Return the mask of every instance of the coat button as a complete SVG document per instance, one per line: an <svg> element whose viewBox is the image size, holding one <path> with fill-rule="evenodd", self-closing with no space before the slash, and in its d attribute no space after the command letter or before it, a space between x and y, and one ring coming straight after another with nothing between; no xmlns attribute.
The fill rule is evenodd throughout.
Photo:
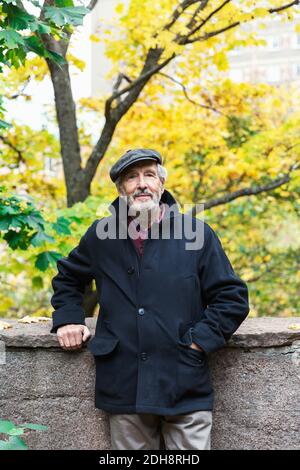
<svg viewBox="0 0 300 470"><path fill-rule="evenodd" d="M140 315L144 315L145 311L144 312L144 308L139 308L138 312L139 314Z"/></svg>
<svg viewBox="0 0 300 470"><path fill-rule="evenodd" d="M143 361L147 360L148 356L146 352L142 352L140 356Z"/></svg>
<svg viewBox="0 0 300 470"><path fill-rule="evenodd" d="M128 274L133 274L135 270L136 269L132 266L128 268L127 271Z"/></svg>

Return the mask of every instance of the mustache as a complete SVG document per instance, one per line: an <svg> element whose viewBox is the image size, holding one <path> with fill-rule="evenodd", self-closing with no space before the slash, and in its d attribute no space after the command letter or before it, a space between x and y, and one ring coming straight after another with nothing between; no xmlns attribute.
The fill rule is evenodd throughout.
<svg viewBox="0 0 300 470"><path fill-rule="evenodd" d="M133 197L136 197L142 195L148 195L152 197L152 193L148 191L139 191L135 193L134 192Z"/></svg>

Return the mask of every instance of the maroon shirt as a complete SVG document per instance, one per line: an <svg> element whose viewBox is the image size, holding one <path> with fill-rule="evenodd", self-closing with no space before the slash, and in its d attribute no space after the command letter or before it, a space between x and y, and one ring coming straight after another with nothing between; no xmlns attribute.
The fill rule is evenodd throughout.
<svg viewBox="0 0 300 470"><path fill-rule="evenodd" d="M136 232L138 233L138 237L132 238L134 244L137 251L140 256L143 256L144 251L144 247L145 241L148 237L148 233L149 229L145 230L140 229L140 228L139 224L136 224L133 217L132 216L128 216L128 225L132 222L132 220L135 225ZM161 208L159 218L157 222L159 223L162 219L164 215L165 211L165 205L161 203L160 210Z"/></svg>

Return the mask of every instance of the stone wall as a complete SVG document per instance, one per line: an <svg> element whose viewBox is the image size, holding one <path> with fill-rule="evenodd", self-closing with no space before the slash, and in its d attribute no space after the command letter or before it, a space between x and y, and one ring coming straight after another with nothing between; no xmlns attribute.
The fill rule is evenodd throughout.
<svg viewBox="0 0 300 470"><path fill-rule="evenodd" d="M262 318L246 320L232 338L227 347L210 356L216 398L212 442L212 449L300 449L300 318ZM30 431L25 440L31 449L110 449L110 444L108 424L106 414L94 408L94 359L86 348L79 351L66 352L60 349L55 335L49 333L51 320L38 324L23 324L11 321L13 328L0 331L0 419L7 419L20 423L29 422L47 425L50 430L41 432ZM86 323L93 330L96 321L92 320Z"/></svg>

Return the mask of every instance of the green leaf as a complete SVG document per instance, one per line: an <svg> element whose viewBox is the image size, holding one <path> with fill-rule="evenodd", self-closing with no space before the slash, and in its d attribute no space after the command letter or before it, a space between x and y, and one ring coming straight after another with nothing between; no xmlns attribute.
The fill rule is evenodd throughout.
<svg viewBox="0 0 300 470"><path fill-rule="evenodd" d="M53 229L59 234L71 234L71 232L69 228L71 221L63 217L59 217L56 222L52 224Z"/></svg>
<svg viewBox="0 0 300 470"><path fill-rule="evenodd" d="M56 0L54 1L55 5L55 6L60 7L70 7L74 6L73 0Z"/></svg>
<svg viewBox="0 0 300 470"><path fill-rule="evenodd" d="M7 441L0 441L0 450L27 450L28 448L24 441L17 437L17 436L13 436Z"/></svg>
<svg viewBox="0 0 300 470"><path fill-rule="evenodd" d="M24 39L18 32L11 30L4 30L0 31L0 40L4 41L5 45L8 49L11 49L18 48L18 44L23 45L25 44Z"/></svg>
<svg viewBox="0 0 300 470"><path fill-rule="evenodd" d="M24 428L18 427L14 427L14 428L8 431L7 434L12 436L16 436L21 435L24 433Z"/></svg>
<svg viewBox="0 0 300 470"><path fill-rule="evenodd" d="M8 200L1 201L0 212L1 216L16 214L20 211L17 209L15 201L12 201L12 199Z"/></svg>
<svg viewBox="0 0 300 470"><path fill-rule="evenodd" d="M6 59L4 63L8 66L13 66L16 68L25 63L26 53L23 47L25 46L20 46L20 47L13 49L9 49L6 54Z"/></svg>
<svg viewBox="0 0 300 470"><path fill-rule="evenodd" d="M27 450L28 448L28 447L23 440L16 436L9 438L10 445L11 444L13 449L16 450Z"/></svg>
<svg viewBox="0 0 300 470"><path fill-rule="evenodd" d="M10 228L23 228L26 223L27 217L21 214L20 214L16 216L15 215L11 217L11 221Z"/></svg>
<svg viewBox="0 0 300 470"><path fill-rule="evenodd" d="M35 36L29 36L31 37L24 38L25 47L27 51L31 51L36 53L38 55L43 57L45 54L46 49L40 39L39 39Z"/></svg>
<svg viewBox="0 0 300 470"><path fill-rule="evenodd" d="M37 211L33 211L31 214L26 217L26 222L29 227L33 229L39 229L37 230L44 229L44 221L42 217Z"/></svg>
<svg viewBox="0 0 300 470"><path fill-rule="evenodd" d="M35 247L43 245L46 242L54 242L54 238L45 233L46 232L38 231L31 239L31 245Z"/></svg>
<svg viewBox="0 0 300 470"><path fill-rule="evenodd" d="M0 450L12 450L11 446L9 442L9 441L0 440Z"/></svg>
<svg viewBox="0 0 300 470"><path fill-rule="evenodd" d="M45 14L45 18L51 21L55 24L59 26L70 25L77 26L83 24L83 17L90 11L84 7L65 7L61 8L48 6L44 8Z"/></svg>
<svg viewBox="0 0 300 470"><path fill-rule="evenodd" d="M31 24L37 23L36 17L30 14L25 11L14 5L8 5L4 10L8 16L6 19L6 24L5 26L17 31L20 30L24 30L30 28L31 30Z"/></svg>
<svg viewBox="0 0 300 470"><path fill-rule="evenodd" d="M46 251L40 254L39 254L35 263L35 265L39 270L44 271L48 268L49 264L55 266L58 259L59 259L63 256L60 253L52 251Z"/></svg>
<svg viewBox="0 0 300 470"><path fill-rule="evenodd" d="M11 221L11 217L9 216L1 216L0 221L0 230L2 230L4 231L9 229Z"/></svg>
<svg viewBox="0 0 300 470"><path fill-rule="evenodd" d="M0 119L0 128L5 129L10 128L13 126L9 123L7 123L7 122Z"/></svg>
<svg viewBox="0 0 300 470"><path fill-rule="evenodd" d="M79 224L83 223L82 222L82 219L80 217L73 215L68 217L70 218L68 219L70 219L75 222Z"/></svg>
<svg viewBox="0 0 300 470"><path fill-rule="evenodd" d="M43 278L40 276L34 276L32 279L32 285L34 289L42 289L44 285L43 282Z"/></svg>
<svg viewBox="0 0 300 470"><path fill-rule="evenodd" d="M65 65L66 63L66 62L65 58L61 55L53 51L47 50L45 52L45 57L49 58L50 59L58 65Z"/></svg>
<svg viewBox="0 0 300 470"><path fill-rule="evenodd" d="M0 420L0 433L9 433L7 432L14 428L15 428L15 424L13 422L6 420Z"/></svg>
<svg viewBox="0 0 300 470"><path fill-rule="evenodd" d="M15 250L15 249L19 248L24 250L28 248L30 240L29 241L27 233L21 232L16 232L12 230L5 234L3 238L6 240L9 245L11 249Z"/></svg>
<svg viewBox="0 0 300 470"><path fill-rule="evenodd" d="M51 31L51 27L47 24L41 21L40 20L37 24L38 26L38 32L41 34L49 34Z"/></svg>
<svg viewBox="0 0 300 470"><path fill-rule="evenodd" d="M48 427L43 425L28 423L24 424L23 423L22 427L34 430L42 430L40 431L48 430Z"/></svg>

